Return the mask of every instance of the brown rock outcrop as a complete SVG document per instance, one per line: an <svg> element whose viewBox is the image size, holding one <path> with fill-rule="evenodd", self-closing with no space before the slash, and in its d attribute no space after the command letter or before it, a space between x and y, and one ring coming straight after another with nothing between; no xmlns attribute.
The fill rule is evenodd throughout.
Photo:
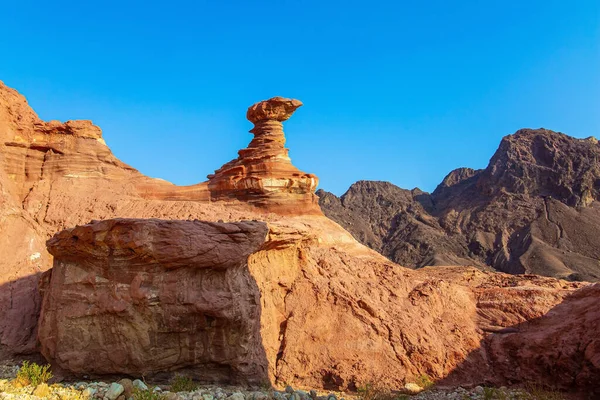
<svg viewBox="0 0 600 400"><path fill-rule="evenodd" d="M260 248L266 238L267 228L263 222L214 223L195 221L177 221L118 219L93 223L60 232L48 242L48 247L55 260L41 313L39 334L42 354L60 368L78 374L129 374L140 376L187 367L205 381L226 381L265 382L267 378L260 334L260 294L247 269L248 256Z"/></svg>
<svg viewBox="0 0 600 400"><path fill-rule="evenodd" d="M40 330L43 353L57 365L76 374L121 373L135 375L174 370L201 379L252 382L268 379L275 384L353 390L371 381L396 389L424 374L458 384L516 384L528 382L555 383L558 388L592 390L600 372L594 333L600 326L600 315L593 306L598 286L589 286L548 278L487 273L464 267L430 268L414 271L400 267L351 241L327 242L327 238L344 232L320 216L302 217L302 224L286 219L269 223L269 235L265 238L266 226L260 223L214 224L188 221L110 220L63 231L48 242L55 259L55 269L45 291ZM546 367L535 368L526 354L515 353L513 349L531 347L530 353L548 361ZM568 344L572 351L558 350L556 339ZM573 327L572 331L560 338L561 327ZM551 369L553 360L562 358L559 369ZM213 317L214 325L206 326L207 316ZM110 326L108 333L97 327ZM510 372L520 367L521 374Z"/></svg>
<svg viewBox="0 0 600 400"><path fill-rule="evenodd" d="M40 274L52 266L52 258L45 248L45 241L58 231L94 220L121 217L221 220L241 220L246 215L257 214L262 219L273 218L262 214L282 212L286 214L321 213L317 205L308 205L314 198L312 193L297 193L305 189L292 188L279 194L274 190L267 196L258 192L259 201L240 201L221 190L219 195L212 199L207 182L184 187L177 186L163 180L146 177L114 156L103 140L100 129L89 121L69 121L63 124L57 121L43 122L31 108L22 95L0 82L0 233L0 252L4 255L0 261L0 358L18 353L35 351L35 322L39 312L40 300L36 290ZM279 179L285 176L285 167L270 174L269 169L263 169L261 179L268 180L270 176ZM305 198L307 202L299 206L295 200ZM266 162L266 166L279 166L277 162ZM297 171L289 164L286 171ZM314 186L308 186L305 190L314 190Z"/></svg>
<svg viewBox="0 0 600 400"><path fill-rule="evenodd" d="M593 139L579 139L545 129L523 129L505 137L487 167L482 170L460 168L448 174L432 194L417 189L405 190L386 182L361 181L353 184L341 198L319 190L320 204L325 214L341 224L363 243L380 252L399 264L416 268L429 265L468 265L510 273L532 273L572 280L599 281L600 275L600 145Z"/></svg>
<svg viewBox="0 0 600 400"><path fill-rule="evenodd" d="M305 213L311 212L321 214L317 203L318 199L314 194L319 181L316 176L304 173L293 166L288 155L289 150L284 147L285 141L282 122L290 118L293 112L303 104L298 100L275 97L255 104L248 109L247 119L255 125L250 132L255 135L247 148L239 151L239 157L224 165L213 174L208 176L209 180L208 185L212 199L219 200L234 198L258 206L265 206L282 214L296 214L300 208Z"/></svg>

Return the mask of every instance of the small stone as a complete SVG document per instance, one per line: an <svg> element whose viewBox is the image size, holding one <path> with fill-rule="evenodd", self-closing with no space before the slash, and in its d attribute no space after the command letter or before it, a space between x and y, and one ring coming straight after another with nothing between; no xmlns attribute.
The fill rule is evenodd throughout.
<svg viewBox="0 0 600 400"><path fill-rule="evenodd" d="M300 394L297 392L295 392L291 394L289 399L292 400L302 400Z"/></svg>
<svg viewBox="0 0 600 400"><path fill-rule="evenodd" d="M306 392L301 390L297 390L296 393L298 393L300 396L301 400L311 400L311 396Z"/></svg>
<svg viewBox="0 0 600 400"><path fill-rule="evenodd" d="M123 396L124 395L126 399L132 396L134 388L133 383L130 379L124 378L117 382L122 385L124 388Z"/></svg>
<svg viewBox="0 0 600 400"><path fill-rule="evenodd" d="M214 396L213 395L209 393L204 393L206 394L202 394L202 399L205 400L214 400Z"/></svg>
<svg viewBox="0 0 600 400"><path fill-rule="evenodd" d="M153 391L156 392L162 392L162 388L161 388L158 386L157 386L153 388Z"/></svg>
<svg viewBox="0 0 600 400"><path fill-rule="evenodd" d="M132 382L133 387L143 391L148 390L148 386L142 381L138 379L137 379Z"/></svg>
<svg viewBox="0 0 600 400"><path fill-rule="evenodd" d="M40 383L34 390L32 394L35 396L43 398L48 398L50 395L51 391L49 387L46 383Z"/></svg>
<svg viewBox="0 0 600 400"><path fill-rule="evenodd" d="M285 392L291 394L295 391L294 390L290 385L287 385L285 389Z"/></svg>
<svg viewBox="0 0 600 400"><path fill-rule="evenodd" d="M121 384L113 382L108 389L108 390L105 395L105 397L109 400L115 400L124 392L124 388Z"/></svg>
<svg viewBox="0 0 600 400"><path fill-rule="evenodd" d="M82 395L85 398L91 398L96 394L97 390L96 388L88 387L83 390Z"/></svg>
<svg viewBox="0 0 600 400"><path fill-rule="evenodd" d="M310 393L310 397L314 400L316 400L317 396L317 392L314 390L310 390L309 395Z"/></svg>
<svg viewBox="0 0 600 400"><path fill-rule="evenodd" d="M75 384L75 388L78 390L84 390L87 386L88 385L84 382L78 382Z"/></svg>
<svg viewBox="0 0 600 400"><path fill-rule="evenodd" d="M279 392L274 390L273 395L274 400L282 400L284 399L283 395Z"/></svg>
<svg viewBox="0 0 600 400"><path fill-rule="evenodd" d="M476 386L474 389L474 393L478 394L480 395L484 393L484 388L481 386Z"/></svg>
<svg viewBox="0 0 600 400"><path fill-rule="evenodd" d="M122 394L116 399L119 400L127 400L125 396Z"/></svg>
<svg viewBox="0 0 600 400"><path fill-rule="evenodd" d="M245 400L245 398L243 394L239 392L236 392L232 394L226 399L231 400Z"/></svg>
<svg viewBox="0 0 600 400"><path fill-rule="evenodd" d="M406 383L404 387L406 391L410 394L415 394L419 393L424 390L423 389L422 387L415 383Z"/></svg>
<svg viewBox="0 0 600 400"><path fill-rule="evenodd" d="M268 398L268 396L264 393L259 391L255 391L254 393L253 391L253 400L267 400Z"/></svg>

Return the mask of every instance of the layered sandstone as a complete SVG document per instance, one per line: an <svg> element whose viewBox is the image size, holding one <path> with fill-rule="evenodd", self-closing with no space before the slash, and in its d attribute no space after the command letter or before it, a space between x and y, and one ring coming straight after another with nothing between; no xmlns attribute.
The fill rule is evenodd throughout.
<svg viewBox="0 0 600 400"><path fill-rule="evenodd" d="M483 272L470 268L430 268L414 271L397 266L351 241L326 241L334 236L344 239L343 231L320 216L303 217L301 222L288 218L267 223L212 224L192 221L108 220L60 232L48 243L56 265L46 287L39 334L43 353L53 364L78 375L119 373L150 376L158 372L173 371L203 380L244 383L261 381L305 387L354 390L372 381L396 389L424 374L454 384L520 384L532 381L566 389L592 390L600 375L600 365L595 333L600 327L600 313L591 305L598 300L599 287L534 276L515 276Z"/></svg>
<svg viewBox="0 0 600 400"><path fill-rule="evenodd" d="M394 389L424 373L433 378L474 382L516 383L532 380L554 381L566 389L567 375L581 389L590 390L598 379L597 345L590 345L590 332L598 331L598 317L589 303L594 301L596 286L533 276L512 276L462 268L429 268L416 271L403 268L356 242L348 232L315 210L307 193L315 186L303 174L287 176L307 183L303 190L288 181L280 187L288 202L275 195L266 177L291 168L280 155L287 154L272 122L289 115L297 102L260 103L250 115L255 120L265 153L257 143L239 157L254 167L240 175L225 167L206 183L183 188L144 176L115 158L90 123L43 124L19 94L0 85L0 220L2 257L0 264L0 357L34 351L40 296L36 289L40 274L50 268L53 259L43 242L64 229L49 243L57 270L43 276L44 311L39 335L44 353L56 366L80 375L88 364L92 373L176 371L205 379L220 379L226 375L242 381L252 381L264 371L272 384L350 389L375 381ZM562 370L534 370L527 359L511 350L523 346L533 349L552 365L558 356ZM245 176L261 181L256 192L235 184L245 181ZM568 342L568 351L557 355L557 339ZM542 340L537 348L530 343L538 326ZM510 371L522 366L524 373L515 379ZM214 184L220 182L233 193L231 197ZM89 221L136 217L132 220ZM488 360L509 360L504 365ZM95 361L89 350L101 355ZM226 221L217 224L193 221Z"/></svg>
<svg viewBox="0 0 600 400"><path fill-rule="evenodd" d="M3 256L0 262L0 357L35 351L35 324L39 310L40 300L36 290L40 274L52 266L52 258L46 249L45 241L58 231L94 220L121 217L162 218L172 219L239 220L247 215L256 214L262 219L272 218L269 214L311 214L320 213L318 206L307 206L313 197L313 193L298 193L298 188L279 194L272 190L268 196L258 193L258 201L241 201L227 194L226 189L220 190L218 196L211 196L207 182L181 187L162 180L149 178L116 158L103 140L101 130L89 121L45 122L38 117L21 94L0 82L0 232L4 233L0 241L0 250ZM268 169L263 169L261 178L264 183L272 177L280 180L285 173L277 169L271 176ZM288 194L292 199L306 198L308 203L297 206L295 200L286 201ZM267 167L280 165L277 163L266 163ZM314 190L314 186L308 185L305 190ZM288 171L296 170L289 164ZM290 171L289 179L295 180Z"/></svg>
<svg viewBox="0 0 600 400"><path fill-rule="evenodd" d="M218 200L234 198L258 206L267 205L281 213L296 214L301 208L305 214L311 211L321 214L314 193L319 182L316 176L302 172L292 165L288 150L285 146L285 139L282 122L287 120L302 103L298 100L275 97L255 104L247 110L247 119L254 124L254 128L249 131L255 135L247 148L239 151L239 157L224 165L213 174L208 176L209 180L208 185L212 198Z"/></svg>
<svg viewBox="0 0 600 400"><path fill-rule="evenodd" d="M99 375L120 373L140 376L187 367L205 381L224 381L265 382L267 378L260 334L260 294L247 269L248 256L259 249L265 240L267 228L263 222L213 223L194 221L173 221L119 219L100 222L63 231L48 241L48 249L55 258L54 267L44 283L45 298L41 313L39 334L42 354L57 367L74 373Z"/></svg>

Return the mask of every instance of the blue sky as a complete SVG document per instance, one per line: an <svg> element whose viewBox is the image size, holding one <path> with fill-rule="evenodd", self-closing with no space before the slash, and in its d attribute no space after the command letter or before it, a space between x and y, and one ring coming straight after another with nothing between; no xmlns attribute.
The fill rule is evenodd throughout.
<svg viewBox="0 0 600 400"><path fill-rule="evenodd" d="M386 180L405 188L419 187L430 192L450 170L463 166L484 168L503 136L525 127L544 127L579 137L600 136L600 0L551 1L310 1L296 0L246 1L42 1L20 0L3 3L0 18L0 80L22 92L43 119L91 119L103 129L106 141L118 157L146 174L181 184L195 184L233 157L250 141L251 124L244 119L248 105L276 95L301 99L305 105L284 125L293 162L299 169L319 175L321 188L341 195L356 179Z"/></svg>

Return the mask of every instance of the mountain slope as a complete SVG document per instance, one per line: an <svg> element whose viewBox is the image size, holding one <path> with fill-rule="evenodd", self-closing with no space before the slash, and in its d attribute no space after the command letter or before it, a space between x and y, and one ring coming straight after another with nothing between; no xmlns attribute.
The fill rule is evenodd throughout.
<svg viewBox="0 0 600 400"><path fill-rule="evenodd" d="M504 138L486 169L480 170L461 168L450 172L431 195L416 189L408 191L385 182L358 181L340 198L322 190L318 191L321 207L325 214L346 228L360 241L398 263L414 268L430 265L472 265L483 269L490 268L509 273L533 273L576 280L600 280L600 205L598 201L600 186L600 147L594 138L578 139L545 129L523 129Z"/></svg>

